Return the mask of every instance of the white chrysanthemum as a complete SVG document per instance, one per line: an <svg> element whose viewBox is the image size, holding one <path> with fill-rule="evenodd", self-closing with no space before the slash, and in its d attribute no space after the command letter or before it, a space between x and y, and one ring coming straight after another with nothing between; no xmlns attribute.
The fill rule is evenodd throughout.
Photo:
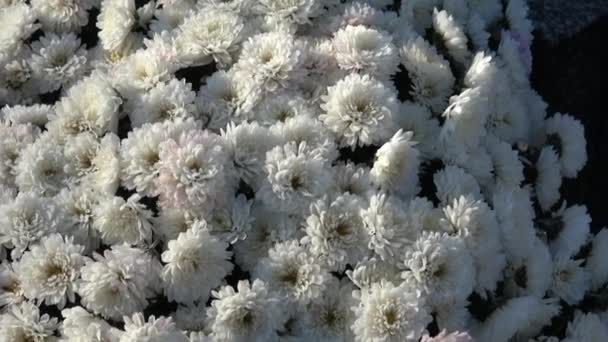
<svg viewBox="0 0 608 342"><path fill-rule="evenodd" d="M450 98L450 104L442 114L445 120L439 136L440 144L450 156L458 157L470 149L478 148L481 144L482 139L486 134L485 125L489 112L487 104L487 99L482 93L480 88L465 89L463 92Z"/></svg>
<svg viewBox="0 0 608 342"><path fill-rule="evenodd" d="M125 316L125 331L120 338L120 342L153 342L157 341L180 342L188 342L189 340L184 333L177 328L171 318L160 317L157 319L153 316L148 317L148 321L146 322L143 313L134 313L131 317Z"/></svg>
<svg viewBox="0 0 608 342"><path fill-rule="evenodd" d="M190 117L195 117L197 109L194 103L196 95L191 89L191 85L182 80L181 81L174 78L165 83L160 83L140 97L137 97L133 104L133 110L128 113L132 127L139 127L146 123L152 123L160 121L169 120L181 119L185 120Z"/></svg>
<svg viewBox="0 0 608 342"><path fill-rule="evenodd" d="M394 118L398 112L399 108L396 96L393 91L385 86L380 82L366 75L351 74L339 81L333 86L329 87L327 95L322 98L324 102L320 107L325 111L319 118L327 127L337 135L340 146L349 147L354 150L356 146L379 145L387 141L395 131Z"/></svg>
<svg viewBox="0 0 608 342"><path fill-rule="evenodd" d="M352 307L356 317L352 327L356 341L416 342L420 339L427 325L432 320L431 316L427 313L422 299L416 290L409 289L404 285L396 286L389 282L374 283L369 289L360 290L360 304Z"/></svg>
<svg viewBox="0 0 608 342"><path fill-rule="evenodd" d="M482 324L476 337L477 341L507 342L516 337L526 340L538 334L543 326L550 323L552 317L556 315L560 312L559 302L554 299L544 299L534 296L526 296L511 299L502 306L494 311Z"/></svg>
<svg viewBox="0 0 608 342"><path fill-rule="evenodd" d="M570 305L574 305L582 300L589 286L590 280L590 276L585 269L581 265L584 260L573 260L566 257L558 257L554 262L552 282L550 292L555 296L560 298Z"/></svg>
<svg viewBox="0 0 608 342"><path fill-rule="evenodd" d="M312 302L309 307L305 316L308 330L306 333L312 340L319 341L349 341L353 339L351 327L354 320L354 314L351 309L354 304L354 299L352 295L354 288L353 284L347 279L339 280L332 276L319 300Z"/></svg>
<svg viewBox="0 0 608 342"><path fill-rule="evenodd" d="M47 314L41 314L39 308L31 302L23 302L23 303L15 305L9 307L6 313L0 315L0 342L6 342L53 341L55 331L58 326L57 318L52 318Z"/></svg>
<svg viewBox="0 0 608 342"><path fill-rule="evenodd" d="M457 300L465 300L473 290L476 277L473 258L469 253L464 242L461 238L440 233L429 233L425 232L405 251L404 262L406 270L402 273L402 277L407 284L413 288L420 289L425 297L427 304L433 307L439 307Z"/></svg>
<svg viewBox="0 0 608 342"><path fill-rule="evenodd" d="M551 226L545 228L553 230L557 233L557 236L549 236L553 239L548 243L553 256L560 257L571 257L575 255L588 240L590 232L590 226L591 218L588 214L585 206L576 205L565 208L565 202L563 206L558 212L553 214L553 219L548 220L547 224Z"/></svg>
<svg viewBox="0 0 608 342"><path fill-rule="evenodd" d="M351 26L349 25L335 33L332 41L335 51L335 57L340 68L346 71L364 73L382 79L386 79L396 72L399 62L399 56L396 48L392 42L392 38L388 33L363 26Z"/></svg>
<svg viewBox="0 0 608 342"><path fill-rule="evenodd" d="M304 305L319 298L321 294L326 286L330 276L329 272L320 265L314 257L297 241L292 241L294 240L276 244L268 251L268 256L260 260L252 275L268 284L270 290L277 292L291 301Z"/></svg>
<svg viewBox="0 0 608 342"><path fill-rule="evenodd" d="M20 192L13 202L0 205L0 242L5 245L13 247L11 255L14 259L18 259L27 248L39 241L44 237L56 232L64 227L64 222L62 214L50 200L33 193Z"/></svg>
<svg viewBox="0 0 608 342"><path fill-rule="evenodd" d="M211 8L207 7L200 10L196 13L186 18L179 28L176 34L175 43L178 49L180 59L190 64L207 64L213 61L217 62L221 66L229 66L232 62L232 56L237 52L240 47L240 43L245 37L247 32L245 22L236 12Z"/></svg>
<svg viewBox="0 0 608 342"><path fill-rule="evenodd" d="M112 85L119 91L123 97L132 100L150 90L162 82L170 81L170 73L176 69L175 62L170 60L169 57L154 49L140 49L127 57L117 65L112 71Z"/></svg>
<svg viewBox="0 0 608 342"><path fill-rule="evenodd" d="M548 136L548 143L554 146L559 156L562 174L566 177L570 178L574 178L583 167L587 161L586 144L584 133L584 128L580 122L569 115L564 115L557 113L545 121L546 133Z"/></svg>
<svg viewBox="0 0 608 342"><path fill-rule="evenodd" d="M222 70L217 71L206 79L206 84L201 87L196 100L199 110L205 122L205 127L216 132L225 127L229 121L233 121L237 123L250 119L253 115L252 109L259 99L259 95L260 91L257 87L254 80L244 77L232 69L227 72Z"/></svg>
<svg viewBox="0 0 608 342"><path fill-rule="evenodd" d="M125 315L129 315L141 311L147 307L149 298L153 297L157 293L160 282L159 274L162 267L157 259L143 250L123 245L115 245L110 249L105 250L103 256L95 253L93 254L94 260L88 260L85 266L81 268L81 281L78 287L78 293L81 298L81 304L90 311L101 316L115 320L120 320Z"/></svg>
<svg viewBox="0 0 608 342"><path fill-rule="evenodd" d="M184 233L194 225L194 223L200 219L196 214L190 211L181 209L171 208L162 208L157 217L153 218L154 222L155 232L165 243L177 239L180 233Z"/></svg>
<svg viewBox="0 0 608 342"><path fill-rule="evenodd" d="M112 133L106 135L99 141L92 133L81 133L75 136L68 137L65 142L65 156L69 162L64 168L69 174L78 178L78 182L95 190L101 193L108 194L114 194L119 186L120 166L119 156L120 144L120 139Z"/></svg>
<svg viewBox="0 0 608 342"><path fill-rule="evenodd" d="M264 176L264 165L266 152L276 145L277 139L270 133L268 129L260 125L255 121L250 123L244 122L237 125L231 123L226 126L225 130L221 130L221 137L225 144L228 156L236 171L241 179L255 190L259 188L261 182Z"/></svg>
<svg viewBox="0 0 608 342"><path fill-rule="evenodd" d="M347 264L353 265L367 254L368 237L359 212L362 207L362 201L356 196L344 194L332 201L325 198L319 200L310 206L310 215L307 217L305 227L307 235L302 241L307 245L313 255L321 262L325 264L332 270L343 270Z"/></svg>
<svg viewBox="0 0 608 342"><path fill-rule="evenodd" d="M401 60L409 75L412 80L412 88L410 92L416 102L420 103L428 107L435 113L441 113L446 107L454 85L455 79L450 69L449 63L439 55L433 46L432 46L421 37L407 41L400 51Z"/></svg>
<svg viewBox="0 0 608 342"><path fill-rule="evenodd" d="M196 301L206 302L209 297L211 290L220 285L223 278L230 273L233 267L229 260L232 253L227 251L228 244L210 235L208 229L200 222L177 237L177 239L168 242L168 248L162 255L162 261L166 263L163 270L162 275L166 293L169 300L190 304Z"/></svg>
<svg viewBox="0 0 608 342"><path fill-rule="evenodd" d="M267 152L265 168L267 175L258 193L262 201L271 208L288 213L297 213L306 209L311 202L324 193L331 183L331 171L323 155L323 150L311 149L305 142L299 143L291 142L282 146L278 146Z"/></svg>
<svg viewBox="0 0 608 342"><path fill-rule="evenodd" d="M523 165L519 159L519 156L516 150L512 149L510 144L500 140L493 136L489 135L485 137L485 145L492 160L492 172L493 178L490 184L483 184L491 189L498 185L506 188L517 188L524 180Z"/></svg>
<svg viewBox="0 0 608 342"><path fill-rule="evenodd" d="M260 124L269 126L279 122L283 123L290 119L301 117L303 118L312 119L318 115L316 108L311 106L308 100L298 93L291 91L283 91L269 96L264 97L254 109L254 118L260 122Z"/></svg>
<svg viewBox="0 0 608 342"><path fill-rule="evenodd" d="M259 260L267 256L269 251L273 245L279 242L302 238L304 234L304 229L299 229L303 224L302 219L297 215L292 215L284 213L268 208L260 202L255 202L251 210L251 215L253 218L252 226L244 240L237 241L234 245L235 257L236 262L242 269L250 272L254 270Z"/></svg>
<svg viewBox="0 0 608 342"><path fill-rule="evenodd" d="M437 139L440 129L438 118L433 118L430 110L421 104L408 101L404 101L401 106L400 113L395 119L401 129L407 132L409 131L413 133L412 140L418 143L416 147L420 152L422 159L431 159L436 156L436 149Z"/></svg>
<svg viewBox="0 0 608 342"><path fill-rule="evenodd" d="M523 245L527 245L531 243L529 249L521 251L514 255L509 255L505 272L505 277L504 281L505 293L510 296L520 296L533 295L539 297L543 297L551 285L552 279L553 264L549 250L545 242L533 235L530 242L525 241L519 242Z"/></svg>
<svg viewBox="0 0 608 342"><path fill-rule="evenodd" d="M106 51L117 51L124 45L130 35L132 29L136 22L135 17L135 1L131 0L109 0L101 2L101 10L96 25L99 30L99 36L101 44Z"/></svg>
<svg viewBox="0 0 608 342"><path fill-rule="evenodd" d="M37 19L33 10L25 3L16 3L14 4L0 8L0 23L2 23L2 28L0 31L0 65L8 62L10 58L17 55L22 50L22 42L34 32L39 26L34 23Z"/></svg>
<svg viewBox="0 0 608 342"><path fill-rule="evenodd" d="M17 191L16 177L19 171L16 168L20 155L27 147L33 143L40 134L40 130L30 125L19 124L6 125L0 121L0 186L8 188ZM7 107L5 107L2 112L7 113Z"/></svg>
<svg viewBox="0 0 608 342"><path fill-rule="evenodd" d="M559 156L552 146L544 146L541 151L535 165L537 174L535 182L535 189L536 197L542 209L546 211L550 209L560 198L560 188L562 183L562 179L560 171L560 167Z"/></svg>
<svg viewBox="0 0 608 342"><path fill-rule="evenodd" d="M608 339L608 329L597 314L591 313L584 313L577 311L574 316L573 320L569 322L566 331L566 337L562 342L588 342L603 341Z"/></svg>
<svg viewBox="0 0 608 342"><path fill-rule="evenodd" d="M608 248L608 229L604 228L592 238L591 250L589 255L586 260L586 265L585 267L591 278L591 289L595 290L601 288L604 284L608 283L608 263L604 262Z"/></svg>
<svg viewBox="0 0 608 342"><path fill-rule="evenodd" d="M231 286L226 286L212 293L214 298L207 313L209 323L208 328L211 332L210 336L213 341L219 342L230 341L237 342L241 341L262 342L273 340L277 338L276 331L283 326L285 317L278 298L268 291L266 284L258 279L251 284L247 281L239 281L236 292Z"/></svg>
<svg viewBox="0 0 608 342"><path fill-rule="evenodd" d="M160 145L167 140L172 139L177 139L183 132L198 129L199 125L193 121L178 121L168 121L151 124L146 124L129 132L128 137L122 140L121 149L121 180L124 186L146 196L154 197L159 195L159 190L156 184L160 168Z"/></svg>
<svg viewBox="0 0 608 342"><path fill-rule="evenodd" d="M31 0L32 9L33 9L44 30L60 32L79 31L81 26L85 26L88 22L88 11L92 8L97 5L97 1L93 0L71 0L67 1L61 0Z"/></svg>
<svg viewBox="0 0 608 342"><path fill-rule="evenodd" d="M278 122L271 126L271 131L277 138L282 143L294 142L298 144L304 142L311 148L319 150L328 161L335 161L339 156L333 133L326 128L318 119L301 115L286 119L284 122Z"/></svg>
<svg viewBox="0 0 608 342"><path fill-rule="evenodd" d="M64 318L61 327L61 333L62 341L69 342L118 342L122 332L111 326L105 321L91 314L81 307L78 306L62 310L61 313Z"/></svg>
<svg viewBox="0 0 608 342"><path fill-rule="evenodd" d="M16 267L19 276L19 280L26 297L30 299L35 299L48 305L57 305L61 310L67 302L75 302L76 283L80 276L80 268L84 265L86 258L81 255L84 250L82 246L73 244L70 238L64 239L60 234L54 234L42 239L39 245L32 246L29 252L25 252Z"/></svg>
<svg viewBox="0 0 608 342"><path fill-rule="evenodd" d="M86 71L87 65L87 52L76 35L70 33L63 35L47 34L39 38L39 40L32 43L33 54L31 58L30 65L32 69L33 77L38 86L39 92L43 93L55 91L63 86L68 87L83 76Z"/></svg>
<svg viewBox="0 0 608 342"><path fill-rule="evenodd" d="M53 111L53 107L45 104L36 104L28 106L17 105L9 107L7 106L0 110L0 116L11 122L13 126L20 124L27 124L29 123L35 126L44 127Z"/></svg>
<svg viewBox="0 0 608 342"><path fill-rule="evenodd" d="M348 193L362 197L366 197L366 194L373 189L369 173L370 171L369 167L361 165L357 165L351 162L339 162L333 166L335 173L334 182L335 180L336 193Z"/></svg>
<svg viewBox="0 0 608 342"><path fill-rule="evenodd" d="M389 141L380 147L376 153L374 163L370 173L373 183L385 191L397 194L405 198L412 197L419 191L418 180L418 173L420 164L418 151L415 147L417 143L412 140L413 132L404 132L400 129Z"/></svg>
<svg viewBox="0 0 608 342"><path fill-rule="evenodd" d="M330 9L326 16L318 17L321 21L318 28L323 34L330 34L348 26L357 26L376 27L388 30L394 26L397 17L395 12L383 11L377 5L383 6L374 0L371 4L367 2L353 1L354 2L342 3L335 7Z"/></svg>
<svg viewBox="0 0 608 342"><path fill-rule="evenodd" d="M465 332L453 332L448 334L446 330L443 330L440 334L433 337L426 335L423 336L421 342L474 342L473 338L469 334Z"/></svg>
<svg viewBox="0 0 608 342"><path fill-rule="evenodd" d="M433 175L433 181L437 190L436 195L439 200L445 205L448 205L461 196L469 195L477 199L482 199L481 191L477 180L460 167L453 165L448 165Z"/></svg>
<svg viewBox="0 0 608 342"><path fill-rule="evenodd" d="M348 277L358 288L363 290L371 288L373 284L387 281L397 285L402 283L400 276L401 269L398 268L396 264L389 263L376 258L364 258L355 265L352 270L348 270L345 272Z"/></svg>
<svg viewBox="0 0 608 342"><path fill-rule="evenodd" d="M64 167L68 162L61 146L58 145L47 135L40 138L34 143L27 146L21 151L14 170L16 174L15 181L21 192L34 192L46 196L52 196L71 183L69 175L65 172Z"/></svg>
<svg viewBox="0 0 608 342"><path fill-rule="evenodd" d="M260 0L256 9L258 12L277 19L278 20L284 20L291 23L300 24L306 24L310 22L310 19L322 13L322 2L318 0Z"/></svg>
<svg viewBox="0 0 608 342"><path fill-rule="evenodd" d="M61 139L69 135L74 135L82 132L89 131L99 136L103 136L107 132L112 132L116 133L118 126L118 112L121 101L103 74L93 73L92 75L80 81L68 90L67 95L62 98L55 106L55 115L51 119L47 127L49 132Z"/></svg>
<svg viewBox="0 0 608 342"><path fill-rule="evenodd" d="M439 11L435 8L433 11L433 28L441 37L448 53L458 62L463 65L467 65L470 57L470 53L467 46L468 40L463 28L457 20L445 10Z"/></svg>
<svg viewBox="0 0 608 342"><path fill-rule="evenodd" d="M123 243L136 244L140 244L151 240L152 234L152 212L146 209L145 205L139 203L141 196L135 193L125 201L122 197L114 196L110 196L103 199L100 202L94 209L93 227L98 231L103 241L107 244L118 244Z"/></svg>
<svg viewBox="0 0 608 342"><path fill-rule="evenodd" d="M305 76L303 68L301 66L303 53L300 48L296 43L292 35L284 32L272 32L262 33L248 39L244 44L238 61L235 65L235 68L243 73L240 77L249 77L253 79L257 86L264 90L273 91L283 88L289 88L290 82L297 80L298 77Z"/></svg>
<svg viewBox="0 0 608 342"><path fill-rule="evenodd" d="M5 260L0 263L0 307L8 306L8 307L16 305L20 303L25 299L22 285L19 281L18 275L15 271L13 265Z"/></svg>
<svg viewBox="0 0 608 342"><path fill-rule="evenodd" d="M406 204L401 201L398 197L392 197L382 193L375 194L369 198L369 207L362 209L360 214L362 218L364 226L369 236L369 242L368 247L374 251L383 261L394 263L401 259L401 252L403 247L414 242L420 231L410 225L410 218L406 210Z"/></svg>
<svg viewBox="0 0 608 342"><path fill-rule="evenodd" d="M254 219L251 214L252 200L247 200L246 196L242 194L238 194L235 198L230 199L219 208L213 211L208 218L209 228L212 234L216 236L223 241L233 244L240 240L246 239L248 234L251 230Z"/></svg>
<svg viewBox="0 0 608 342"><path fill-rule="evenodd" d="M443 212L446 218L442 219L442 224L445 230L451 234L455 234L462 237L475 260L475 265L477 277L477 281L475 285L475 289L482 294L482 290L493 291L496 287L496 283L502 278L502 271L506 263L505 256L500 238L500 233L495 214L489 206L483 201L468 195L457 198L448 206L443 208Z"/></svg>
<svg viewBox="0 0 608 342"><path fill-rule="evenodd" d="M193 130L184 132L174 140L168 140L161 144L159 154L160 172L157 184L160 195L160 204L164 207L202 209L205 214L212 211L217 203L221 203L226 192L230 192L231 187L235 187L234 170L228 162L228 156L219 136L208 131L197 131Z"/></svg>

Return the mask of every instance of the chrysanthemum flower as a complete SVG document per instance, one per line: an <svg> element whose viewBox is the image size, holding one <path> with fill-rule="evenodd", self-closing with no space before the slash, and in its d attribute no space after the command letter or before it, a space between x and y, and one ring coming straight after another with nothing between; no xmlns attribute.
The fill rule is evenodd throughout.
<svg viewBox="0 0 608 342"><path fill-rule="evenodd" d="M189 340L184 333L175 326L175 324L171 318L159 317L158 319L154 316L148 317L147 323L142 313L136 313L129 317L127 315L124 319L125 323L125 331L120 338L120 342L141 341L158 341L183 342L188 342Z"/></svg>
<svg viewBox="0 0 608 342"><path fill-rule="evenodd" d="M394 116L396 116L399 108L396 97L392 90L386 87L380 82L366 75L350 74L333 86L329 87L327 95L323 99L324 103L320 106L325 112L318 117L328 128L336 134L340 146L349 147L354 150L357 146L378 145L388 140L395 130Z"/></svg>
<svg viewBox="0 0 608 342"><path fill-rule="evenodd" d="M0 315L0 341L5 342L53 341L55 331L58 326L58 322L57 318L52 318L47 314L41 314L39 308L31 302L23 302L23 303L11 306L6 313Z"/></svg>
<svg viewBox="0 0 608 342"><path fill-rule="evenodd" d="M135 193L126 200L117 196L109 196L102 199L94 209L93 214L93 226L98 232L104 242L108 244L118 244L123 243L136 244L140 244L151 240L152 234L152 212L139 202L141 196Z"/></svg>
<svg viewBox="0 0 608 342"><path fill-rule="evenodd" d="M204 223L199 221L191 228L178 236L176 240L169 241L167 250L162 255L162 260L165 264L162 274L166 294L169 299L182 303L190 304L196 301L206 302L212 289L220 285L222 279L232 270L233 266L230 262L231 252L226 251L228 244L211 235Z"/></svg>
<svg viewBox="0 0 608 342"><path fill-rule="evenodd" d="M73 244L70 238L64 239L60 234L54 234L42 239L40 244L31 247L29 252L24 253L16 268L19 274L19 280L26 297L43 302L47 305L57 305L61 310L67 302L74 302L77 282L80 276L80 268L84 265L86 258L82 255L84 247Z"/></svg>

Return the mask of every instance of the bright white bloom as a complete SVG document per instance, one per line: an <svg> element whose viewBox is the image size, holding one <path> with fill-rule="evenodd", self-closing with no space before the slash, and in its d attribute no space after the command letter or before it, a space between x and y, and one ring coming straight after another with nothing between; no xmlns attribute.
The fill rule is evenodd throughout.
<svg viewBox="0 0 608 342"><path fill-rule="evenodd" d="M185 120L190 117L195 117L197 109L194 103L196 95L191 89L191 86L183 80L172 79L166 83L160 83L140 97L137 97L133 106L133 111L128 113L132 127L139 127L146 123L152 123L167 120L181 119Z"/></svg>
<svg viewBox="0 0 608 342"><path fill-rule="evenodd" d="M538 334L543 326L549 323L552 317L556 315L560 312L559 302L554 299L544 299L534 296L526 296L511 299L501 307L495 310L485 321L482 325L476 339L480 341L484 341L507 342L517 336L523 338L530 338Z"/></svg>
<svg viewBox="0 0 608 342"><path fill-rule="evenodd" d="M311 205L310 214L306 220L306 237L301 241L308 246L314 257L318 257L318 262L324 263L332 270L342 271L348 263L352 265L366 255L368 237L359 213L362 206L361 200L356 196L344 194L332 201L325 198L319 200Z"/></svg>
<svg viewBox="0 0 608 342"><path fill-rule="evenodd" d="M93 0L71 0L67 1L61 0L33 0L31 3L32 7L41 23L44 30L47 30L60 32L79 31L81 26L87 25L88 20L88 11L93 7L97 5L97 2Z"/></svg>
<svg viewBox="0 0 608 342"><path fill-rule="evenodd" d="M22 48L22 41L31 35L39 26L33 23L36 21L36 16L33 10L25 3L17 3L4 7L0 7L0 23L2 23L0 34L0 65L8 62L10 58L17 55Z"/></svg>
<svg viewBox="0 0 608 342"><path fill-rule="evenodd" d="M91 314L81 307L77 306L72 308L62 310L61 313L64 318L60 329L63 340L67 342L118 342L121 332L117 329L111 326L105 321Z"/></svg>
<svg viewBox="0 0 608 342"><path fill-rule="evenodd" d="M121 180L125 187L134 190L143 195L153 197L158 196L160 192L157 186L157 180L160 170L160 144L170 139L177 139L183 132L196 129L200 126L193 121L178 121L166 121L153 124L146 124L129 132L128 137L122 140L121 149Z"/></svg>
<svg viewBox="0 0 608 342"><path fill-rule="evenodd" d="M452 165L449 165L433 175L433 181L437 191L437 198L444 204L448 204L461 196L469 195L475 198L482 199L480 187L476 179L460 167Z"/></svg>
<svg viewBox="0 0 608 342"><path fill-rule="evenodd" d="M141 196L136 194L129 197L126 201L122 198L117 196L110 196L103 199L94 209L93 227L98 231L103 241L108 244L118 244L123 243L136 244L140 244L151 239L152 233L152 226L151 222L152 214L143 204L139 203Z"/></svg>
<svg viewBox="0 0 608 342"><path fill-rule="evenodd" d="M170 80L170 73L176 69L175 61L170 61L168 56L157 50L148 48L149 49L141 49L130 55L120 62L112 71L112 77L113 85L121 94L128 99L135 99L156 86L160 83Z"/></svg>
<svg viewBox="0 0 608 342"><path fill-rule="evenodd" d="M11 255L14 259L18 259L26 249L47 236L54 233L63 228L65 223L63 215L53 203L48 199L32 193L21 192L12 202L0 205L0 242L5 245L13 247Z"/></svg>
<svg viewBox="0 0 608 342"><path fill-rule="evenodd" d="M293 36L287 33L281 32L269 32L267 33L262 33L248 39L243 45L240 57L235 66L236 70L240 70L244 73L240 77L252 77L257 85L265 90L272 91L289 86L289 82L294 80L303 73L300 65L302 61L302 52L295 43Z"/></svg>
<svg viewBox="0 0 608 342"><path fill-rule="evenodd" d="M341 147L349 147L354 150L357 146L374 145L379 145L388 140L395 130L394 119L398 112L399 108L395 94L380 82L366 75L350 74L333 86L329 87L327 95L323 97L323 103L320 107L325 111L319 118L328 128L336 134Z"/></svg>
<svg viewBox="0 0 608 342"><path fill-rule="evenodd" d="M118 124L118 112L121 100L103 75L95 73L90 76L81 80L68 90L67 95L62 98L60 102L55 105L55 115L51 117L51 121L48 126L48 130L60 139L64 138L69 135L74 135L82 132L89 131L95 134L99 137L104 135L107 131L116 133Z"/></svg>
<svg viewBox="0 0 608 342"><path fill-rule="evenodd" d="M348 270L345 272L350 280L360 289L369 289L374 284L387 281L398 285L402 283L400 276L400 269L395 265L381 260L377 258L365 258L360 261L354 266L353 270Z"/></svg>
<svg viewBox="0 0 608 342"><path fill-rule="evenodd" d="M208 312L210 336L213 341L221 342L226 341L249 341L258 342L269 341L277 338L276 331L283 325L285 317L278 298L269 291L265 283L256 279L251 285L248 281L239 281L236 291L230 286L223 287L217 291L212 292L214 299Z"/></svg>
<svg viewBox="0 0 608 342"><path fill-rule="evenodd" d="M148 304L148 299L154 296L158 291L157 287L160 282L159 274L162 267L157 259L153 257L143 250L123 245L115 245L110 249L105 250L103 256L96 253L93 254L94 260L88 260L85 266L81 268L81 275L82 281L78 288L78 293L81 297L81 304L88 310L105 318L110 318L116 320L121 319L123 315L129 315L144 310Z"/></svg>
<svg viewBox="0 0 608 342"><path fill-rule="evenodd" d="M420 165L418 150L415 148L416 142L412 140L413 132L404 132L400 129L389 141L380 147L376 153L374 164L370 173L373 183L379 186L382 190L400 195L402 197L406 198L414 196L419 191L418 182L418 172Z"/></svg>
<svg viewBox="0 0 608 342"><path fill-rule="evenodd" d="M234 185L234 176L232 167L228 163L228 156L219 136L208 131L197 131L193 130L184 132L177 138L166 141L159 146L159 156L160 170L157 185L161 196L160 203L163 207L169 207L187 209L202 209L206 213L212 212L216 203L222 203L222 193Z"/></svg>
<svg viewBox="0 0 608 342"><path fill-rule="evenodd" d="M423 336L421 342L474 342L473 338L467 333L455 332L448 334L444 329L440 334L433 337L429 337L428 335Z"/></svg>
<svg viewBox="0 0 608 342"><path fill-rule="evenodd" d="M120 172L120 164L119 157L120 141L118 137L112 133L105 135L100 141L92 134L87 132L66 138L64 153L69 163L64 168L69 174L77 177L80 184L90 187L96 191L106 194L114 194L118 188Z"/></svg>
<svg viewBox="0 0 608 342"><path fill-rule="evenodd" d="M440 34L444 44L452 58L461 64L466 65L470 56L467 46L468 40L466 35L462 28L454 17L444 10L439 11L435 8L433 11L433 27L436 32Z"/></svg>
<svg viewBox="0 0 608 342"><path fill-rule="evenodd" d="M37 104L29 106L16 105L10 107L6 106L0 110L0 116L9 121L13 124L13 130L17 124L25 124L30 123L33 125L40 127L44 127L48 121L51 114L52 114L53 110L52 106L43 104Z"/></svg>
<svg viewBox="0 0 608 342"><path fill-rule="evenodd" d="M287 213L297 213L308 208L309 204L324 193L331 183L331 172L323 155L323 150L309 148L306 142L299 143L291 142L282 146L278 146L267 152L265 169L267 175L259 191L259 195L262 201L268 206Z"/></svg>
<svg viewBox="0 0 608 342"><path fill-rule="evenodd" d="M39 40L32 43L33 53L30 64L33 74L35 80L41 93L51 92L56 90L63 86L66 88L82 77L87 70L87 52L85 48L81 46L80 40L73 33L62 35L48 34L40 38Z"/></svg>
<svg viewBox="0 0 608 342"><path fill-rule="evenodd" d="M405 270L401 276L409 286L421 290L426 299L427 304L433 307L445 305L453 301L466 299L472 291L476 277L473 258L467 249L463 240L458 237L453 237L446 234L424 232L410 247L406 249L404 258Z"/></svg>
<svg viewBox="0 0 608 342"><path fill-rule="evenodd" d="M17 305L25 299L22 286L20 283L18 278L18 274L13 270L13 266L7 261L3 261L0 264L0 307Z"/></svg>
<svg viewBox="0 0 608 342"><path fill-rule="evenodd" d="M326 286L330 276L329 272L301 245L296 241L287 241L276 245L268 251L268 256L260 260L256 269L253 273L253 276L266 282L271 290L276 291L288 299L304 305L319 298Z"/></svg>
<svg viewBox="0 0 608 342"><path fill-rule="evenodd" d="M168 248L162 255L162 260L165 264L162 274L166 294L169 299L182 303L190 304L196 301L206 302L209 297L211 290L220 285L223 278L230 273L233 267L229 260L232 253L227 251L228 244L210 235L208 230L201 221L184 233L180 233L176 240L168 241Z"/></svg>
<svg viewBox="0 0 608 342"><path fill-rule="evenodd" d="M64 239L60 234L53 234L43 239L40 244L31 247L29 252L24 253L15 269L19 274L19 281L26 297L43 302L47 305L57 305L60 309L64 307L67 301L74 302L77 281L80 276L80 268L84 265L86 258L82 256L84 250L83 246L73 244L70 238Z"/></svg>
<svg viewBox="0 0 608 342"><path fill-rule="evenodd" d="M280 20L284 20L298 24L305 24L310 22L310 19L321 13L322 6L322 2L318 0L260 0L257 11Z"/></svg>
<svg viewBox="0 0 608 342"><path fill-rule="evenodd" d="M135 313L130 317L126 316L124 319L125 323L125 331L120 338L120 342L133 342L137 341L146 342L162 341L179 342L188 342L189 340L182 331L176 328L175 324L171 318L160 317L156 320L155 316L149 316L147 323L142 313Z"/></svg>
<svg viewBox="0 0 608 342"><path fill-rule="evenodd" d="M548 137L547 143L553 146L559 156L562 174L566 177L571 178L575 177L587 162L586 144L583 125L580 122L569 115L564 115L557 113L545 121L546 133Z"/></svg>
<svg viewBox="0 0 608 342"><path fill-rule="evenodd" d="M392 41L391 37L385 32L380 31L360 25L354 26L349 25L335 33L332 41L335 51L335 57L340 68L350 72L358 72L366 74L382 79L385 79L396 73L399 62L399 58L397 50Z"/></svg>
<svg viewBox="0 0 608 342"><path fill-rule="evenodd" d="M179 58L185 62L191 64L207 64L213 61L217 62L221 66L229 66L232 62L232 55L236 53L240 47L240 42L245 38L246 28L244 21L239 15L232 11L221 10L213 9L208 7L200 10L196 13L186 18L177 31L175 43L179 52Z"/></svg>
<svg viewBox="0 0 608 342"><path fill-rule="evenodd" d="M16 175L15 181L21 192L32 192L47 196L52 196L57 194L62 189L70 184L71 180L64 167L68 162L63 150L56 142L47 135L43 137L39 138L36 142L25 147L20 153L14 168Z"/></svg>
<svg viewBox="0 0 608 342"><path fill-rule="evenodd" d="M374 283L369 289L361 290L359 294L360 304L352 307L357 317L352 327L355 337L355 341L379 341L402 342L415 342L419 340L425 330L427 324L431 322L432 318L426 311L420 294L404 285L396 286L389 282Z"/></svg>
<svg viewBox="0 0 608 342"><path fill-rule="evenodd" d="M130 35L132 29L135 24L135 1L131 0L110 0L101 2L101 11L96 26L100 29L99 36L101 43L105 51L117 51L124 45Z"/></svg>
<svg viewBox="0 0 608 342"><path fill-rule="evenodd" d="M576 205L566 208L564 202L564 206L558 212L553 214L553 220L549 220L548 225L555 224L548 229L555 229L557 236L551 233L549 245L552 254L558 257L573 257L587 241L590 233L590 226L591 218L588 214L585 206Z"/></svg>
<svg viewBox="0 0 608 342"><path fill-rule="evenodd" d="M416 101L428 107L435 113L440 113L446 108L448 99L451 94L455 79L450 69L449 63L438 54L435 48L425 41L421 36L417 38L410 40L400 49L401 60L412 80L412 87L410 93Z"/></svg>
<svg viewBox="0 0 608 342"><path fill-rule="evenodd" d="M310 305L306 316L309 323L307 334L311 335L315 340L322 341L348 341L353 339L351 327L354 321L354 314L351 309L355 299L351 296L355 286L346 279L341 280L331 277L319 300L315 301Z"/></svg>
<svg viewBox="0 0 608 342"><path fill-rule="evenodd" d="M54 333L58 325L57 318L52 318L47 314L40 314L39 308L31 302L25 302L9 307L8 311L0 316L0 342L26 342L33 341L50 342L54 341Z"/></svg>

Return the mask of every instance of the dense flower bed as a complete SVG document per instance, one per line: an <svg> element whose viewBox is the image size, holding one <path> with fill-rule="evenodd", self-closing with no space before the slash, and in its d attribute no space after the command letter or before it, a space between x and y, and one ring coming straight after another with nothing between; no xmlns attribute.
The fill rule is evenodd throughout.
<svg viewBox="0 0 608 342"><path fill-rule="evenodd" d="M591 235L587 209L560 196L562 179L575 179L587 161L584 127L569 114L547 113L545 101L530 87L532 27L524 0L410 0L395 4L390 1L286 0L30 0L0 0L0 219L0 342L51 341L261 341L592 342L608 340L606 303L608 278L608 229Z"/></svg>

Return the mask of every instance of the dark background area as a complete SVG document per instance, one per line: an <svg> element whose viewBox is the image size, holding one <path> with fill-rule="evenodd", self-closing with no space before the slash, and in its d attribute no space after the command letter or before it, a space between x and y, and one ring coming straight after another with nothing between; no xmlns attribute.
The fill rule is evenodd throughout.
<svg viewBox="0 0 608 342"><path fill-rule="evenodd" d="M603 100L608 96L606 78L608 74L608 49L603 46L608 36L608 15L597 19L589 26L569 38L564 38L554 45L545 39L542 32L536 31L532 48L533 64L531 79L532 86L548 104L548 115L556 112L569 113L581 121L584 126L587 143L588 162L576 179L571 180L565 179L561 190L562 194L568 201L568 205L577 204L587 205L592 221L592 229L594 233L603 227L608 227L608 207L604 207L604 198L608 193L608 120Z"/></svg>

